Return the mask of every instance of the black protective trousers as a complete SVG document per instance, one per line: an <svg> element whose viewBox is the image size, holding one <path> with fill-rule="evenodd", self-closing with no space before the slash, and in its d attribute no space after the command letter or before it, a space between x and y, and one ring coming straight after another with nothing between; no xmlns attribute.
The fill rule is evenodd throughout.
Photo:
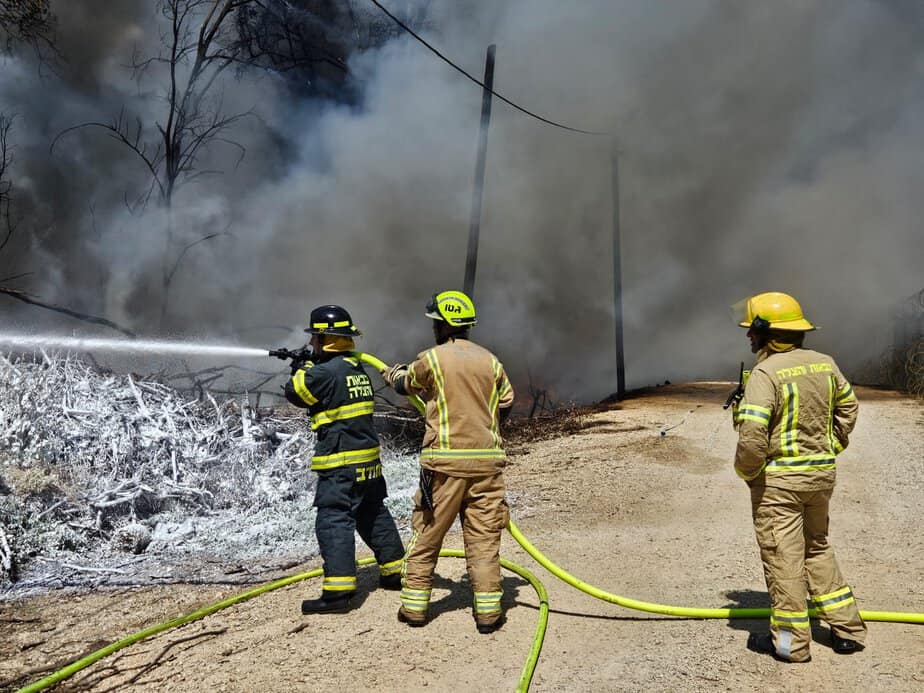
<svg viewBox="0 0 924 693"><path fill-rule="evenodd" d="M355 532L371 548L380 568L401 561L404 555L404 548L394 520L384 503L387 493L385 480L380 474L375 478L358 482L355 466L343 467L319 472L314 502L317 511L315 531L323 563L326 590L330 578L356 577Z"/></svg>

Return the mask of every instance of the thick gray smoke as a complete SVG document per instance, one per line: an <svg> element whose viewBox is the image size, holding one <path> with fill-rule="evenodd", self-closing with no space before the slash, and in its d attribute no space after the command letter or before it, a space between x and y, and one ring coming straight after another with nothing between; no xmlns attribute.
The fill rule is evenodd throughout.
<svg viewBox="0 0 924 693"><path fill-rule="evenodd" d="M619 153L627 375L630 388L671 379L734 378L739 360L749 358L744 335L729 319L728 305L765 289L791 292L823 330L810 339L859 377L890 343L892 308L924 285L924 238L921 233L924 126L924 6L912 1L742 3L712 0L667 4L633 0L563 3L552 0L392 2L397 11L425 11L425 35L461 65L480 76L487 44L497 43L496 90L532 110L576 127L615 133ZM224 108L260 114L240 122L232 137L248 150L238 166L236 148L215 147L201 166L225 171L185 187L175 199L176 226L185 244L217 231L226 234L190 249L175 277L166 327L175 335L240 335L245 342L272 344L286 333L254 327L297 326L315 304L344 304L367 334L359 346L390 360L407 360L431 341L422 307L433 290L462 287L481 92L409 37L400 37L349 56L350 72L362 89L360 103L348 106L293 96L279 79L249 74L224 84ZM146 2L116 2L104 22L87 2L57 3L66 67L42 78L24 57L6 60L0 80L0 110L17 112L15 181L23 222L14 247L3 251L3 272L35 271L27 287L44 298L102 314L150 334L159 322L164 220L155 206L129 214L125 204L144 185L144 172L118 144L87 130L68 135L49 154L49 143L60 130L88 120L109 120L124 106L150 123L161 110L152 76L136 84L126 67L134 49L150 52L158 39L157 16ZM495 101L491 125L476 296L481 318L473 337L498 351L524 394L528 380L561 398L596 399L613 391L612 186L609 140L551 128ZM48 318L3 302L7 318L34 323Z"/></svg>

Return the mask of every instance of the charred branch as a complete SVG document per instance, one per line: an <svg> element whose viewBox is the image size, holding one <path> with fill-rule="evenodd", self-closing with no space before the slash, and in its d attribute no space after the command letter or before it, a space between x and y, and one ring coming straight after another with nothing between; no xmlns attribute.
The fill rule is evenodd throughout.
<svg viewBox="0 0 924 693"><path fill-rule="evenodd" d="M8 244L16 229L11 217L11 204L12 182L8 180L7 173L12 161L11 147L9 141L9 135L14 117L0 112L0 219L2 240L0 240L0 252Z"/></svg>
<svg viewBox="0 0 924 693"><path fill-rule="evenodd" d="M49 0L0 0L0 39L6 52L12 52L18 44L27 44L38 50L45 48L53 50L53 36L55 24L55 18L50 9Z"/></svg>
<svg viewBox="0 0 924 693"><path fill-rule="evenodd" d="M101 325L115 330L130 337L135 338L137 335L133 332L105 318L83 313L64 307L48 303L35 298L23 291L6 287L0 287L0 293L30 305L34 305L51 311L63 314L68 316L88 323Z"/></svg>

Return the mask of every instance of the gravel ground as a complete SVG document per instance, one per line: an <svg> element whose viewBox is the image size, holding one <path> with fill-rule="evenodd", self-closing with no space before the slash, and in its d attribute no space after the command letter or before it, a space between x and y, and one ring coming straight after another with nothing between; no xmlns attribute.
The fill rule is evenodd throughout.
<svg viewBox="0 0 924 693"><path fill-rule="evenodd" d="M767 605L767 599L750 521L747 489L730 468L735 438L722 404L728 384L669 385L586 415L578 434L521 446L507 472L515 522L542 552L580 578L610 592L656 603L706 607ZM329 690L481 691L514 689L531 644L539 603L531 587L519 577L505 572L504 589L509 622L498 632L484 637L475 632L462 560L441 559L430 625L412 630L396 623L397 594L376 590L373 571L361 570L362 607L344 615L301 617L297 604L320 589L315 581L284 588L123 650L71 678L62 690L264 691ZM817 626L811 664L787 665L745 650L746 633L767 628L763 621L689 620L646 615L593 599L547 574L507 535L501 554L533 571L548 587L551 608L549 628L532 684L534 691L745 691L860 690L919 691L924 689L924 626L871 622L867 650L851 657L836 656L827 645L827 628ZM863 610L924 612L924 536L919 528L924 487L924 406L892 392L858 388L862 414L851 445L839 460L839 484L831 506L831 536L841 564ZM239 586L173 585L156 587L62 591L0 604L0 678L19 685L43 676L35 669L76 656L130 633L241 591ZM446 546L461 547L461 537L454 532Z"/></svg>

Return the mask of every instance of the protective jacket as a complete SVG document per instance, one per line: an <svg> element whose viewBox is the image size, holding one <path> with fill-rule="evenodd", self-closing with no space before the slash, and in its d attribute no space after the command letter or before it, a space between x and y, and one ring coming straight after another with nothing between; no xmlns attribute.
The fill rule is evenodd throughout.
<svg viewBox="0 0 924 693"><path fill-rule="evenodd" d="M380 448L373 424L373 389L370 379L357 359L348 355L338 355L320 364L309 363L297 370L285 387L286 399L297 406L307 407L317 439L311 467L315 472L349 465L361 468L378 464Z"/></svg>
<svg viewBox="0 0 924 693"><path fill-rule="evenodd" d="M850 385L830 356L809 349L795 348L781 353L762 350L748 380L743 397L735 412L735 425L740 430L735 459L735 471L753 486L765 486L800 491L831 489L835 483L835 457L848 446L848 438L856 422L858 403Z"/></svg>
<svg viewBox="0 0 924 693"><path fill-rule="evenodd" d="M423 467L457 477L480 477L496 474L507 462L499 427L499 409L507 409L513 405L514 393L500 361L488 350L466 339L452 339L421 353L409 367L402 389L408 393L422 396L426 401L426 428L419 462Z"/></svg>

